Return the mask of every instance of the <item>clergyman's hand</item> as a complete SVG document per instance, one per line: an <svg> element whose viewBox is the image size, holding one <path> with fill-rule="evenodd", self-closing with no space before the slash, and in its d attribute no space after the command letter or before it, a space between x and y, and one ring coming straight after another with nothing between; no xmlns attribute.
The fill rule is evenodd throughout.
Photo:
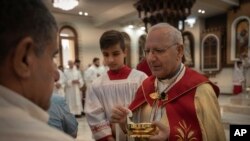
<svg viewBox="0 0 250 141"><path fill-rule="evenodd" d="M168 126L167 128L167 126L162 124L162 123L158 121L153 121L155 122L151 123L157 127L157 130L156 135L150 137L149 140L152 141L167 141L167 140L169 137L170 130Z"/></svg>
<svg viewBox="0 0 250 141"><path fill-rule="evenodd" d="M112 136L110 137L109 138L108 136L107 141L115 141L114 137Z"/></svg>
<svg viewBox="0 0 250 141"><path fill-rule="evenodd" d="M126 118L129 112L128 109L122 106L117 106L112 109L111 118L110 122L113 123L120 123L124 124L126 122Z"/></svg>
<svg viewBox="0 0 250 141"><path fill-rule="evenodd" d="M72 83L75 84L80 84L79 80L72 80Z"/></svg>

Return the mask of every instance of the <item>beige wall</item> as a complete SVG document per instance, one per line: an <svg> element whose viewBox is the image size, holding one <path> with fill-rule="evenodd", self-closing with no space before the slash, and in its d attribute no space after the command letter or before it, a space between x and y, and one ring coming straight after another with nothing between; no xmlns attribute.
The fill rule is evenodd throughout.
<svg viewBox="0 0 250 141"><path fill-rule="evenodd" d="M70 16L62 14L53 13L58 23L60 29L63 26L68 25L72 27L76 30L78 37L78 44L79 58L81 61L82 68L86 68L88 64L92 63L93 56L94 57L98 57L102 59L102 56L99 47L99 39L101 35L105 30L106 29L95 28L90 21L92 21L90 19L82 16Z"/></svg>
<svg viewBox="0 0 250 141"><path fill-rule="evenodd" d="M102 60L102 56L99 47L99 39L103 32L107 30L113 29L126 32L130 37L131 41L131 65L134 69L138 63L138 38L143 34L145 34L145 32L139 30L139 28L129 29L124 26L117 25L113 24L115 25L106 26L106 28L103 28L95 27L93 23L91 23L91 18L80 16L71 16L63 14L53 13L58 23L60 29L63 26L68 25L74 28L75 28L76 31L78 35L79 56L81 60L81 64L83 68L86 68L88 64L92 62L93 57L98 57Z"/></svg>
<svg viewBox="0 0 250 141"><path fill-rule="evenodd" d="M195 55L194 57L195 61L195 65L193 69L201 73L202 73L200 68L201 64L201 55L200 51L201 47L201 33L204 28L204 20L202 19L197 19L197 20L193 28L188 27L188 25L185 26L186 31L188 31L192 33L194 37ZM215 83L219 86L221 93L232 93L233 86L232 82L233 68L223 68L220 72L213 77L209 78L210 80L211 81Z"/></svg>
<svg viewBox="0 0 250 141"><path fill-rule="evenodd" d="M117 25L111 25L110 27L102 28L95 27L91 22L91 19L85 17L79 16L69 16L61 14L54 14L55 17L58 23L59 27L61 27L65 25L69 25L76 29L78 36L79 56L81 60L81 64L83 68L86 68L88 64L92 62L93 57L99 57L102 61L102 56L99 47L99 39L102 33L107 30L111 29L115 29L117 30L126 32L130 36L131 42L131 63L132 67L136 67L138 63L138 40L141 35L146 33L137 29L139 28L129 29L123 26ZM194 57L195 61L195 65L193 69L200 72L200 53L201 41L200 34L204 26L204 20L198 18L193 28L189 28L186 24L186 31L190 31L194 35L195 55ZM224 68L214 77L209 79L213 82L216 82L220 88L222 93L232 93L232 76L233 68Z"/></svg>

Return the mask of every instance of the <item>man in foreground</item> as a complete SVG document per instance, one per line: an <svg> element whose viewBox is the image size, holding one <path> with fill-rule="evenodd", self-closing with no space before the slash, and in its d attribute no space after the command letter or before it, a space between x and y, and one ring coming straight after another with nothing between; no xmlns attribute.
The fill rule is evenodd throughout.
<svg viewBox="0 0 250 141"><path fill-rule="evenodd" d="M1 18L0 27L0 98L0 141L51 141L72 141L73 139L69 136L49 126L47 123L49 117L45 110L49 108L51 95L56 77L57 70L53 59L58 50L56 43L57 28L55 20L49 11L44 5L41 0L0 0L0 20Z"/></svg>

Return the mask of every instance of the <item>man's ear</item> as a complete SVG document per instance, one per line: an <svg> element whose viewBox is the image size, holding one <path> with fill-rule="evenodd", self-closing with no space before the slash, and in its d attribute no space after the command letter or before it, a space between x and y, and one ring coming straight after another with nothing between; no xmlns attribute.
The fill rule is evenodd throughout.
<svg viewBox="0 0 250 141"><path fill-rule="evenodd" d="M182 45L178 45L177 48L177 55L179 59L183 59L182 58L184 54L184 46Z"/></svg>
<svg viewBox="0 0 250 141"><path fill-rule="evenodd" d="M16 49L14 50L13 59L13 67L15 74L22 78L26 78L30 76L31 74L32 59L34 55L34 43L33 39L29 37L25 37L18 43Z"/></svg>

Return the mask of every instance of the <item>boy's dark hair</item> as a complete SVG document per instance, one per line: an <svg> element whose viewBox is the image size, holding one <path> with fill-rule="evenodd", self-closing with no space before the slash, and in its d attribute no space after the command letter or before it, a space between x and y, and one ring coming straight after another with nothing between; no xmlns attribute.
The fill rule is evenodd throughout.
<svg viewBox="0 0 250 141"><path fill-rule="evenodd" d="M73 63L79 63L82 62L78 59L75 59L75 62Z"/></svg>
<svg viewBox="0 0 250 141"><path fill-rule="evenodd" d="M242 65L243 62L241 61L237 61L237 65L240 66L238 65Z"/></svg>
<svg viewBox="0 0 250 141"><path fill-rule="evenodd" d="M93 59L93 63L94 63L99 60L100 60L100 59L96 57L94 58Z"/></svg>
<svg viewBox="0 0 250 141"><path fill-rule="evenodd" d="M0 12L0 41L1 45L0 50L0 63L4 62L5 59L11 50L13 50L22 39L26 37L31 37L36 45L35 51L36 55L40 55L44 52L45 46L49 43L55 38L57 30L57 25L55 19L49 11L41 0L0 0L0 7L1 5Z"/></svg>
<svg viewBox="0 0 250 141"><path fill-rule="evenodd" d="M114 30L111 30L104 32L101 37L99 42L100 44L101 51L103 49L109 48L109 47L114 45L118 43L119 43L122 50L124 51L125 49L125 43L123 35L122 36L121 32Z"/></svg>

